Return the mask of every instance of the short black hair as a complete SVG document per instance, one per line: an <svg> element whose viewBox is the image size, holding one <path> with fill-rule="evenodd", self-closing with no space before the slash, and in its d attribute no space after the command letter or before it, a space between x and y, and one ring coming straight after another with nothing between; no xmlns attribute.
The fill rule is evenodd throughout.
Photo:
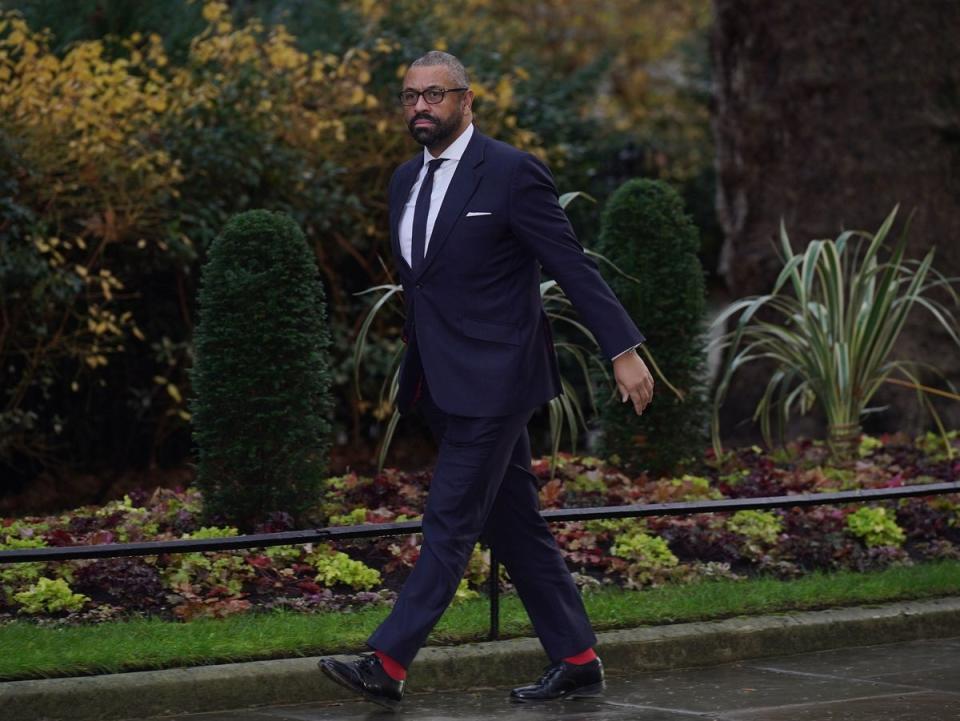
<svg viewBox="0 0 960 721"><path fill-rule="evenodd" d="M465 68L461 61L453 55L443 51L433 50L416 59L410 66L411 68L415 67L434 66L441 65L446 67L451 71L455 83L461 87L469 87L469 79Z"/></svg>

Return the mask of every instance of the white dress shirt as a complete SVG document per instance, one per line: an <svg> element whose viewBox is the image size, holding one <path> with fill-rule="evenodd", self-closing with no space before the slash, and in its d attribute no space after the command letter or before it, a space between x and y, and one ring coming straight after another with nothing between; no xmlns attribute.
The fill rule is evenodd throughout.
<svg viewBox="0 0 960 721"><path fill-rule="evenodd" d="M434 225L444 198L459 162L474 132L474 127L472 122L464 131L438 158L445 158L446 162L442 163L434 173L432 191L426 225L424 255L426 255ZM428 170L428 161L435 159L425 146L423 150L424 160L423 165L412 188L399 223L399 241L403 257L411 267L413 221L417 197Z"/></svg>
<svg viewBox="0 0 960 721"><path fill-rule="evenodd" d="M434 225L448 188L461 158L474 132L474 127L471 122L465 130L438 158L446 159L434 173L433 185L426 225L424 252L426 256ZM423 153L423 164L407 199L399 225L399 242L403 257L412 267L412 244L413 222L417 197L428 170L428 161L436 159L424 146ZM616 355L613 360L639 346L633 346Z"/></svg>

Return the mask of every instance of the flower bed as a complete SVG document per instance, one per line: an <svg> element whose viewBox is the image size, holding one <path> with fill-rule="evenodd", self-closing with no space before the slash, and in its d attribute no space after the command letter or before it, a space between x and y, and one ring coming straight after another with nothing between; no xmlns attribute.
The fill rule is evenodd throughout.
<svg viewBox="0 0 960 721"><path fill-rule="evenodd" d="M307 611L391 602L419 553L419 535L204 553L185 553L44 563L0 564L0 621L25 618L40 624L90 623L135 615L148 615L180 620L279 608ZM871 569L937 558L960 558L960 494L874 503L685 516L555 523L553 529L580 586L615 584L632 588L712 577L741 578L759 573L788 579L814 570ZM949 459L939 437L931 434L914 440L902 436L862 437L858 462L847 468L829 467L824 445L802 440L770 454L752 446L717 459L709 450L698 469L676 478L628 477L611 462L562 454L552 481L548 459L536 459L532 471L546 482L540 492L543 509L778 495L953 481L960 478L960 460ZM234 528L198 528L202 498L196 489L137 490L102 507L88 506L58 515L0 520L0 549L60 546L237 535ZM326 495L315 510L332 525L396 522L420 517L430 478L430 471L411 473L388 469L373 478L352 473L328 479ZM476 548L457 598L474 596L489 574L489 554ZM256 532L291 530L290 517L278 512ZM960 448L956 430L949 435L955 448ZM504 573L500 583L509 591L509 580Z"/></svg>

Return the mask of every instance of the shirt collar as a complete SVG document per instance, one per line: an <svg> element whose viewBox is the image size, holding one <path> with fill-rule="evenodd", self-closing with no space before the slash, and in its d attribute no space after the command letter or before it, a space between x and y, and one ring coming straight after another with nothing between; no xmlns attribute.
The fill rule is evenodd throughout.
<svg viewBox="0 0 960 721"><path fill-rule="evenodd" d="M474 131L474 127L472 121L465 130L439 157L442 158L459 161L465 151ZM430 153L425 146L423 150L424 158L424 165L435 158Z"/></svg>

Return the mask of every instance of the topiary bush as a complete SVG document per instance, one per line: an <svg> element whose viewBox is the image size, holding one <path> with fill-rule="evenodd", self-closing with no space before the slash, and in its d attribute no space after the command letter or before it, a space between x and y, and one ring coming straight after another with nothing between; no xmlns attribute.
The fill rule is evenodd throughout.
<svg viewBox="0 0 960 721"><path fill-rule="evenodd" d="M204 495L204 524L229 523L248 532L275 510L288 511L299 524L304 514L321 496L330 445L332 402L330 394L331 376L325 295L315 260L297 224L283 213L257 209L233 216L213 243L201 280L199 321L195 335L195 363L190 372L194 396L190 399L195 443L198 449L197 485Z"/></svg>
<svg viewBox="0 0 960 721"><path fill-rule="evenodd" d="M595 250L613 262L622 272L637 279L633 280L603 265L603 276L629 313L644 330L645 346L671 384L683 393L682 400L661 383L643 416L637 416L631 403L624 403L598 370L593 370L593 381L597 387L601 429L600 452L608 457L619 457L621 466L633 472L643 469L655 475L672 474L685 459L698 458L707 439L708 405L704 384L706 351L705 332L705 276L697 255L699 241L697 228L685 213L680 196L666 182L635 178L621 186L609 199L603 211L601 231Z"/></svg>

